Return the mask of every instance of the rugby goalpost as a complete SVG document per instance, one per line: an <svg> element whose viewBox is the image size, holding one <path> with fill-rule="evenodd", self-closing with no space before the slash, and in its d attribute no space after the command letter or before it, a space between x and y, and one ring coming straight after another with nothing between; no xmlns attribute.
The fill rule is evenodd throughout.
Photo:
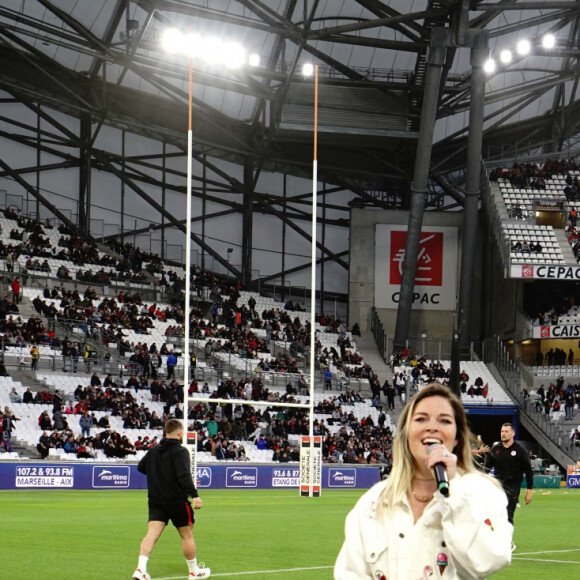
<svg viewBox="0 0 580 580"><path fill-rule="evenodd" d="M184 394L183 400L184 416L183 443L190 452L192 476L197 488L198 475L197 466L197 432L189 432L188 424L189 402L200 403L277 407L308 409L309 413L309 436L302 436L300 440L300 456L299 495L305 497L320 497L322 488L322 436L314 436L314 381L316 324L315 320L316 308L317 196L317 141L318 119L318 65L314 66L314 142L312 198L311 289L310 314L309 403L285 403L236 399L229 399L189 396L190 374L190 319L191 265L191 228L192 210L191 205L192 177L192 61L190 58L189 75L189 107L187 142L186 230L184 336L183 360Z"/></svg>

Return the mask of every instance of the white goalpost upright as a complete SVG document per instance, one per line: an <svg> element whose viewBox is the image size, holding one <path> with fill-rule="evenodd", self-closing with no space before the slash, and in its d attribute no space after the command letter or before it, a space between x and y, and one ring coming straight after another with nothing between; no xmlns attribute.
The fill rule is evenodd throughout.
<svg viewBox="0 0 580 580"><path fill-rule="evenodd" d="M301 437L300 448L300 496L317 497L321 496L322 480L322 436L314 436L314 397L316 320L316 264L317 242L317 134L318 112L318 65L315 65L313 70L314 74L314 141L312 193L311 287L310 320L310 387L309 392L310 396L309 417L309 437Z"/></svg>
<svg viewBox="0 0 580 580"><path fill-rule="evenodd" d="M312 254L310 326L310 370L309 403L286 403L237 399L227 399L203 397L198 395L189 396L190 372L190 330L191 228L192 156L192 61L190 57L189 68L189 111L187 171L186 217L185 305L183 362L184 382L184 430L183 443L190 452L192 476L197 487L197 433L188 430L189 403L221 404L297 408L307 409L309 413L309 436L302 436L300 443L300 467L299 492L301 496L316 497L321 496L322 480L322 437L314 435L314 386L316 290L316 239L317 217L317 161L316 157L317 145L318 79L318 64L314 68L314 88L315 94L314 103L314 151L313 174L312 225Z"/></svg>
<svg viewBox="0 0 580 580"><path fill-rule="evenodd" d="M196 431L190 431L187 427L187 418L185 417L186 424L185 427L184 432L186 432L186 441L185 445L190 455L190 459L191 473L194 484L197 489L198 486L198 479L197 472L198 458L197 447L198 435Z"/></svg>

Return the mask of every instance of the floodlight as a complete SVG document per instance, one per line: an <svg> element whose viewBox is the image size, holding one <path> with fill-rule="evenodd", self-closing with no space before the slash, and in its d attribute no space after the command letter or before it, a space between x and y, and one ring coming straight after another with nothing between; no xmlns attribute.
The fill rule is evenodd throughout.
<svg viewBox="0 0 580 580"><path fill-rule="evenodd" d="M178 29L174 28L170 28L165 31L162 36L161 43L165 51L169 53L178 53L183 51L184 43L184 36L182 32Z"/></svg>
<svg viewBox="0 0 580 580"><path fill-rule="evenodd" d="M500 54L500 59L503 64L508 64L510 63L512 59L512 55L511 51L506 49L507 50L502 50Z"/></svg>
<svg viewBox="0 0 580 580"><path fill-rule="evenodd" d="M204 44L203 59L207 62L213 64L223 64L227 61L225 45L216 37L209 37L204 40Z"/></svg>
<svg viewBox="0 0 580 580"><path fill-rule="evenodd" d="M253 67L258 67L260 64L260 57L259 55L254 53L250 55L248 60L248 64Z"/></svg>
<svg viewBox="0 0 580 580"><path fill-rule="evenodd" d="M529 41L524 39L519 41L516 48L519 55L524 56L530 53L531 46Z"/></svg>
<svg viewBox="0 0 580 580"><path fill-rule="evenodd" d="M225 66L232 69L239 68L245 64L246 60L246 53L242 46L238 43L234 42L230 42L225 44L223 53L224 61Z"/></svg>
<svg viewBox="0 0 580 580"><path fill-rule="evenodd" d="M489 74L493 73L495 70L496 65L494 60L490 58L485 62L483 67L485 72Z"/></svg>
<svg viewBox="0 0 580 580"><path fill-rule="evenodd" d="M554 47L556 42L555 39L554 35L550 34L545 34L542 40L542 44L544 48L549 49L553 48Z"/></svg>
<svg viewBox="0 0 580 580"><path fill-rule="evenodd" d="M205 43L202 37L198 34L189 32L184 38L183 47L183 51L188 57L196 59L200 57L204 54L204 45Z"/></svg>
<svg viewBox="0 0 580 580"><path fill-rule="evenodd" d="M305 63L303 66L302 71L303 75L309 77L307 76L312 76L314 72L314 66L310 63Z"/></svg>

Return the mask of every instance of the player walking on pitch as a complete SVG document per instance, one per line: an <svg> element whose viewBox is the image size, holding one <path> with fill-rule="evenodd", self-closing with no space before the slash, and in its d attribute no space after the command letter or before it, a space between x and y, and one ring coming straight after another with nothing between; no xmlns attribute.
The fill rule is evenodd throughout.
<svg viewBox="0 0 580 580"><path fill-rule="evenodd" d="M514 426L510 423L504 423L501 428L500 437L501 441L492 447L486 458L486 469L494 468L495 477L501 482L508 499L507 511L508 515L508 521L513 525L515 510L518 504L523 476L526 476L526 490L525 501L526 505L532 503L533 474L528 453L514 440L515 432ZM512 551L516 547L512 541Z"/></svg>
<svg viewBox="0 0 580 580"><path fill-rule="evenodd" d="M190 458L187 449L181 445L183 434L183 424L175 419L169 419L165 425L165 436L160 443L148 451L138 464L138 470L147 476L149 516L147 533L141 544L138 566L133 575L133 580L151 580L147 570L147 563L155 545L170 519L177 529L182 541L182 551L187 562L190 580L210 577L210 569L197 564L195 543L193 533L194 516L189 498L193 498L193 509L201 509L202 501L199 497L191 475Z"/></svg>

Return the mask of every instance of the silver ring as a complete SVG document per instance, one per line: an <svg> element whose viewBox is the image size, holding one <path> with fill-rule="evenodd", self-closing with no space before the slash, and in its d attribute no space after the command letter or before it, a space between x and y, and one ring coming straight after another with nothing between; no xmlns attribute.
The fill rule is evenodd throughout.
<svg viewBox="0 0 580 580"><path fill-rule="evenodd" d="M449 451L446 450L443 455L445 457L451 456L450 455Z"/></svg>

